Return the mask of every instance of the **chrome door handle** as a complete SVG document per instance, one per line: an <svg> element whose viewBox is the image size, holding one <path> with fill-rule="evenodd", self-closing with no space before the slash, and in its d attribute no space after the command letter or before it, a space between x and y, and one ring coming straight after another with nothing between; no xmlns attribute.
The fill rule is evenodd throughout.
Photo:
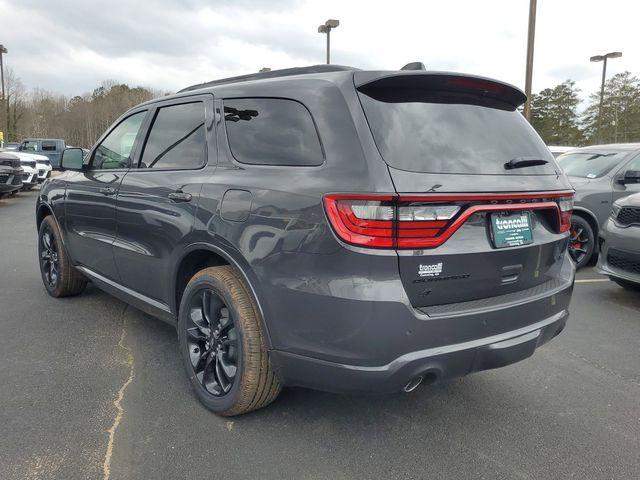
<svg viewBox="0 0 640 480"><path fill-rule="evenodd" d="M116 194L116 189L115 189L111 187L104 187L99 189L100 193L104 194L105 195L112 195Z"/></svg>
<svg viewBox="0 0 640 480"><path fill-rule="evenodd" d="M175 192L173 192L168 195L168 197L171 201L176 202L189 202L192 200L192 196L190 193L179 191Z"/></svg>

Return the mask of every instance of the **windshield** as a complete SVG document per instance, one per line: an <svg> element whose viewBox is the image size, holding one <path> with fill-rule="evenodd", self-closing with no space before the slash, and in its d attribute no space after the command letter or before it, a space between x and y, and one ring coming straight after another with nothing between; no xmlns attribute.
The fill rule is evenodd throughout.
<svg viewBox="0 0 640 480"><path fill-rule="evenodd" d="M360 93L361 101L378 149L386 162L392 167L413 172L506 175L555 174L556 166L549 150L521 114L513 109L505 109L479 104L449 95L445 98L438 98L438 93L432 91L427 94L419 91L413 96L402 93L401 98L395 99L387 91L378 96L374 92ZM508 170L503 166L511 160L520 158L546 160L546 164Z"/></svg>
<svg viewBox="0 0 640 480"><path fill-rule="evenodd" d="M608 152L579 152L567 153L559 156L557 160L560 166L567 175L571 176L587 178L597 178L606 174L622 161L627 155L628 151L612 151Z"/></svg>

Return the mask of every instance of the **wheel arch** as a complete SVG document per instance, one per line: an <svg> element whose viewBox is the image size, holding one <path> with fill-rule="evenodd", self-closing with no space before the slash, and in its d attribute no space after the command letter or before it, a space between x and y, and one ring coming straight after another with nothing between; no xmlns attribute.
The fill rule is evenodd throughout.
<svg viewBox="0 0 640 480"><path fill-rule="evenodd" d="M584 219L588 222L592 229L594 234L594 239L596 242L596 249L597 247L597 239L598 241L600 227L597 220L596 216L590 211L582 207L574 207L572 215L577 215Z"/></svg>
<svg viewBox="0 0 640 480"><path fill-rule="evenodd" d="M45 203L41 203L37 208L36 215L36 224L38 231L42 222L46 216L51 215L55 217L53 210L49 205ZM57 223L57 218L56 221Z"/></svg>
<svg viewBox="0 0 640 480"><path fill-rule="evenodd" d="M222 247L203 242L198 242L190 245L182 251L180 256L176 262L172 276L172 282L170 295L171 303L170 307L177 321L179 313L179 307L183 292L188 282L197 271L207 267L227 265L233 266L240 274L245 283L249 288L249 292L258 308L267 344L267 348L271 349L272 343L266 319L266 314L255 286L256 281L251 279L249 274L250 268Z"/></svg>

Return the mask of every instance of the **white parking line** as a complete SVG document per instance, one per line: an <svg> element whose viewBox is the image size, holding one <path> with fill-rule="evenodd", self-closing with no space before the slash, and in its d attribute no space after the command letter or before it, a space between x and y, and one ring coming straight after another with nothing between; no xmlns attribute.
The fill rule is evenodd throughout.
<svg viewBox="0 0 640 480"><path fill-rule="evenodd" d="M611 281L608 279L579 279L575 280L575 283L591 283L602 282L606 282Z"/></svg>

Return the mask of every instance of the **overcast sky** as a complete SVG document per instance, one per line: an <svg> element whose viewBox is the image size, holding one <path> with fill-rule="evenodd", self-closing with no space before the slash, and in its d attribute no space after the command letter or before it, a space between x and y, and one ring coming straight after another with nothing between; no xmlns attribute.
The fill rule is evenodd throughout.
<svg viewBox="0 0 640 480"><path fill-rule="evenodd" d="M328 18L340 19L340 26L332 32L332 62L367 69L396 69L411 61L422 61L430 69L456 71L494 77L524 88L527 24L529 0L451 0L446 1L252 0L108 0L0 0L0 42L10 50L5 61L29 88L37 87L72 95L90 91L106 78L169 92L211 79L254 72L262 67L281 68L324 63L325 39L316 28ZM585 95L599 88L601 65L588 62L591 55L622 50L624 57L610 61L609 74L629 70L640 75L640 2L633 0L538 0L533 88L534 92L572 77Z"/></svg>

